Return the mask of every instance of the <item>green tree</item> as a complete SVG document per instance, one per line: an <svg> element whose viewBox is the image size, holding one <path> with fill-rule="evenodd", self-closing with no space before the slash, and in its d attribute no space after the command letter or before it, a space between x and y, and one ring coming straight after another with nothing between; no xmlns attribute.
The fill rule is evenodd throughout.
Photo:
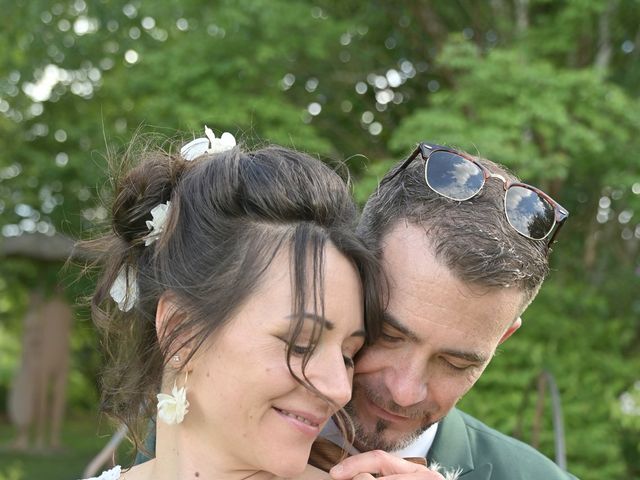
<svg viewBox="0 0 640 480"><path fill-rule="evenodd" d="M523 180L543 187L572 212L552 255L553 275L525 317L524 330L511 340L463 405L483 420L508 432L515 427L524 391L542 367L554 371L565 404L570 467L583 479L632 476L637 471L619 434L637 428L615 413L620 397L637 380L639 368L640 304L638 300L640 173L635 157L637 147L640 35L640 4L634 0L571 1L527 0L458 1L430 0L381 1L287 0L146 2L138 0L0 0L0 228L4 239L17 240L23 252L30 250L24 235L63 233L74 238L87 236L109 216L101 201L107 194L106 152L122 150L138 128L172 138L177 130L199 134L203 124L236 134L249 146L272 141L316 153L331 162L345 161L355 176L355 197L363 201L389 166L422 140L432 140L477 152L514 169ZM4 332L18 338L28 289L52 287L60 264L6 257L0 265L0 318ZM100 360L86 311L74 334L75 362L87 378L94 377ZM81 384L76 377L74 401L79 403L96 378ZM0 363L0 391L7 386L10 360ZM77 298L91 290L88 284L75 283L69 297ZM551 456L552 444L547 425L541 448Z"/></svg>

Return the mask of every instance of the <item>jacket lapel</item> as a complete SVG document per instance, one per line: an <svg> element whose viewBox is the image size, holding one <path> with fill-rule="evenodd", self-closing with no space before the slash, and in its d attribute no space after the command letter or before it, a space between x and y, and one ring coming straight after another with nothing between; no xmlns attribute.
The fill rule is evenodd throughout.
<svg viewBox="0 0 640 480"><path fill-rule="evenodd" d="M453 409L449 413L439 424L436 437L427 457L430 464L435 461L442 466L449 472L458 468L463 469L460 478L467 480L490 480L493 465L489 463L475 465L474 460L472 446L469 441L465 422L457 409Z"/></svg>

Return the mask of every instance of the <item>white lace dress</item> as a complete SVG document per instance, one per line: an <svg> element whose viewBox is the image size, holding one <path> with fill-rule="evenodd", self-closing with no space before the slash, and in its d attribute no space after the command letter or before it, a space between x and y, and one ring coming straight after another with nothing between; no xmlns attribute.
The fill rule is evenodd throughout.
<svg viewBox="0 0 640 480"><path fill-rule="evenodd" d="M121 473L121 466L118 465L111 469L112 470L104 471L100 476L96 477L93 477L86 480L119 480Z"/></svg>

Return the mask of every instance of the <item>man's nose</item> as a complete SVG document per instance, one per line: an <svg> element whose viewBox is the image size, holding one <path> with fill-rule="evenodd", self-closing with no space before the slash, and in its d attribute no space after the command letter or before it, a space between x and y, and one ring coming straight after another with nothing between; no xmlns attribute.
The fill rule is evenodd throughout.
<svg viewBox="0 0 640 480"><path fill-rule="evenodd" d="M425 369L418 366L404 365L391 369L386 372L385 383L393 401L398 405L404 407L408 407L419 403L423 401L427 398L427 377Z"/></svg>

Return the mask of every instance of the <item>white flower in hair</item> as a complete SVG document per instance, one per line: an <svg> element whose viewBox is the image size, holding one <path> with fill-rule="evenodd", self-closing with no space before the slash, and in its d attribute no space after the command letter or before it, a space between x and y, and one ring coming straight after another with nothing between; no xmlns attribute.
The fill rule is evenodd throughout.
<svg viewBox="0 0 640 480"><path fill-rule="evenodd" d="M230 132L224 132L220 138L216 138L215 134L210 128L205 125L205 137L198 138L188 143L182 147L180 152L182 157L186 160L190 161L206 153L210 154L223 152L231 149L236 146L236 139Z"/></svg>
<svg viewBox="0 0 640 480"><path fill-rule="evenodd" d="M110 295L117 304L119 309L124 312L127 312L132 309L136 302L138 297L138 288L135 269L131 266L126 267L123 265L120 269L117 277L110 289Z"/></svg>
<svg viewBox="0 0 640 480"><path fill-rule="evenodd" d="M220 138L216 138L214 132L209 128L205 124L205 133L210 142L210 146L206 153L218 153L226 151L231 149L236 146L236 142L235 138L232 134L228 132L224 132Z"/></svg>
<svg viewBox="0 0 640 480"><path fill-rule="evenodd" d="M152 221L147 220L146 225L150 232L145 238L145 246L148 246L158 239L163 230L169 213L170 201L167 201L166 204L162 203L154 207L150 212L152 216Z"/></svg>
<svg viewBox="0 0 640 480"><path fill-rule="evenodd" d="M186 388L182 387L178 389L175 382L171 394L167 394L161 393L157 395L158 405L157 403L158 414L158 418L167 424L171 425L181 423L188 412L189 403L186 398Z"/></svg>

